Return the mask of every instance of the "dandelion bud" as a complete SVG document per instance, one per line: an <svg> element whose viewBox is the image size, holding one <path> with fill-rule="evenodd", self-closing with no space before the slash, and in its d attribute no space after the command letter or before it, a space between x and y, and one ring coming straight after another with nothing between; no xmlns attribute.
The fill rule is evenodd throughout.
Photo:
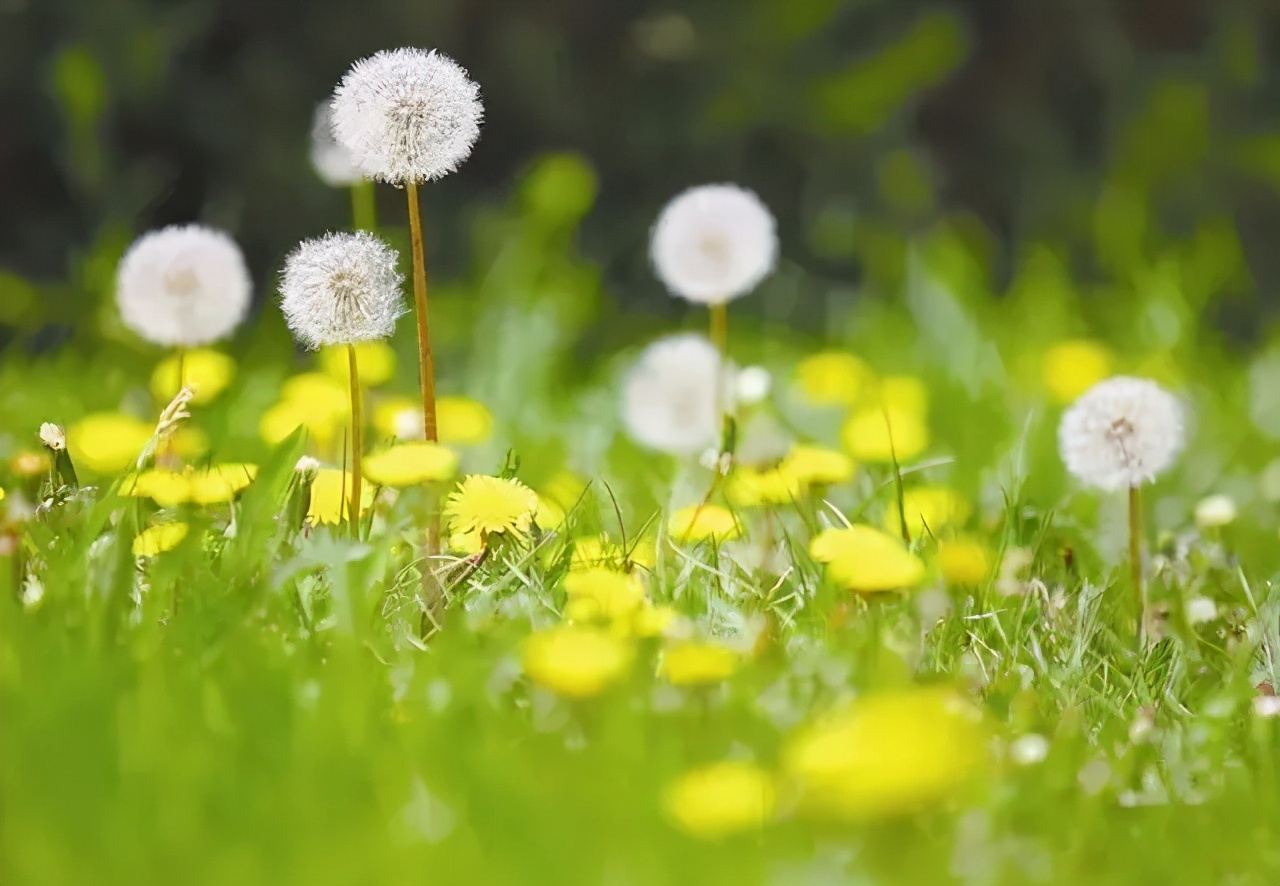
<svg viewBox="0 0 1280 886"><path fill-rule="evenodd" d="M65 431L61 426L51 423L43 423L39 430L39 437L43 445L54 452L64 451L66 447L66 436Z"/></svg>
<svg viewBox="0 0 1280 886"><path fill-rule="evenodd" d="M630 435L641 444L660 451L682 455L696 454L716 445L721 427L721 418L717 390L721 382L721 357L713 345L701 336L685 334L668 337L652 344L645 350L626 381L623 406L623 418Z"/></svg>
<svg viewBox="0 0 1280 886"><path fill-rule="evenodd" d="M299 458L295 466L295 472L305 477L312 478L317 474L321 468L321 463L313 457L305 455Z"/></svg>
<svg viewBox="0 0 1280 886"><path fill-rule="evenodd" d="M301 243L287 259L280 284L282 310L289 327L300 342L310 349L387 338L393 333L396 320L404 311L401 293L402 276L397 269L397 253L374 235L362 232L330 234Z"/></svg>
<svg viewBox="0 0 1280 886"><path fill-rule="evenodd" d="M1083 482L1107 491L1135 488L1149 482L1171 465L1184 444L1183 409L1175 397L1151 381L1127 377L1116 377L1097 384L1082 396L1063 416L1059 431L1060 452L1067 469Z"/></svg>
<svg viewBox="0 0 1280 886"><path fill-rule="evenodd" d="M336 188L350 187L364 180L364 176L355 164L350 151L336 141L332 129L332 113L328 102L318 104L315 110L311 134L310 160L317 175L326 185Z"/></svg>
<svg viewBox="0 0 1280 886"><path fill-rule="evenodd" d="M777 259L778 245L774 218L762 201L752 192L732 184L699 186L678 195L662 211L651 234L651 258L657 275L673 294L700 304L721 304L748 293L773 271Z"/></svg>
<svg viewBox="0 0 1280 886"><path fill-rule="evenodd" d="M242 322L250 306L253 285L239 246L226 234L200 225L171 226L142 235L127 251L117 269L116 298L124 324L147 341L166 346L194 347L225 338Z"/></svg>
<svg viewBox="0 0 1280 886"><path fill-rule="evenodd" d="M469 156L478 137L483 110L478 87L455 61L440 53L411 47L381 52L355 63L336 89L332 103L334 137L351 153L352 160L365 176L398 185L434 180L456 170Z"/></svg>

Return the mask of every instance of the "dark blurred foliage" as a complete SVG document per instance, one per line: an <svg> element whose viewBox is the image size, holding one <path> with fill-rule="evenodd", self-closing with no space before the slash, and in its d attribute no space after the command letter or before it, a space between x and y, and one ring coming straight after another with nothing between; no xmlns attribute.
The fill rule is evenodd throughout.
<svg viewBox="0 0 1280 886"><path fill-rule="evenodd" d="M534 158L547 151L576 151L599 173L599 200L581 228L581 249L604 268L606 289L623 301L647 280L645 245L649 223L664 201L680 188L709 180L734 180L757 189L780 216L786 262L804 288L893 287L903 239L943 218L958 219L990 266L993 290L1004 290L1036 248L1058 257L1074 279L1133 287L1135 270L1157 264L1164 244L1206 244L1219 322L1238 331L1254 330L1279 273L1280 104L1280 3L1259 0L361 0L0 0L0 326L71 323L108 288L114 260L132 237L148 227L196 219L226 227L239 238L261 280L299 238L347 224L347 196L319 184L306 157L310 116L353 59L385 47L413 44L441 48L465 64L484 90L488 117L480 145L463 170L426 190L433 273L461 276L473 259L469 223L477 208L502 202ZM383 220L403 224L398 192L378 189Z"/></svg>

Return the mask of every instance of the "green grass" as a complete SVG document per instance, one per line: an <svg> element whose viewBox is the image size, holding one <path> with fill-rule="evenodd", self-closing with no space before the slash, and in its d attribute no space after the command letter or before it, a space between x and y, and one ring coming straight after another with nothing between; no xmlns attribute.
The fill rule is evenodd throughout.
<svg viewBox="0 0 1280 886"><path fill-rule="evenodd" d="M1216 883L1273 885L1280 876L1280 720L1254 714L1258 683L1280 686L1280 599L1275 514L1259 480L1272 446L1249 420L1260 392L1247 364L1192 321L1169 346L1140 321L1154 306L1134 299L1083 321L1068 297L1029 323L1025 297L1000 298L957 265L964 241L942 228L921 242L951 286L866 301L827 322L831 337L882 371L923 378L931 395L929 452L902 465L904 484L948 484L976 504L966 528L1009 562L1026 551L1022 570L968 590L933 579L913 593L861 598L828 585L805 551L817 526L837 511L878 524L898 505L892 469L866 465L854 482L773 518L789 569L744 568L731 546L684 544L665 535L661 513L675 487L704 490L708 476L642 452L616 434L617 348L636 345L660 323L604 315L596 273L570 250L570 233L515 205L482 224L475 261L489 271L440 295L442 383L486 401L499 422L492 443L462 453L466 471L499 473L509 448L535 489L565 465L592 481L564 528L501 546L475 570L455 566L443 630L420 641L419 490L383 503L361 539L333 526L304 530L289 505L301 435L270 451L257 438L257 421L297 362L272 308L230 348L242 365L233 388L191 420L209 435L213 457L260 462L258 479L235 503L183 513L193 530L175 550L139 562L130 543L155 506L119 495L113 477L82 477L92 489L43 489L52 502L10 529L20 553L0 558L0 874L4 884L388 884L419 880L451 884ZM775 769L795 729L862 693L940 682L955 686L984 712L987 763L965 787L907 812L843 822L812 818L786 804L766 826L719 840L697 840L674 827L662 809L663 785L695 766L735 757ZM1024 368L1049 342L1083 328L1110 339L1124 368L1153 371L1183 388L1197 416L1187 455L1151 494L1152 604L1167 613L1158 641L1138 652L1127 598L1122 502L1078 491L1063 474L1053 441L1058 412ZM660 640L640 641L627 678L594 699L567 700L531 683L520 666L524 639L561 619L565 539L600 533L657 537L657 564L645 573L652 599L678 608L694 634L750 649L763 630L777 637L721 685L681 690L656 674ZM154 419L145 384L156 354L140 354L108 328L48 357L0 356L0 454L35 447L37 425L119 405ZM734 318L734 351L773 370L777 387L768 411L795 436L835 445L841 415L801 405L789 383L794 362L820 345L776 322L781 290L765 289L757 319ZM1209 491L1230 491L1242 514L1229 528L1197 531L1191 513ZM1049 740L1044 761L1020 764L1010 746L1032 732ZM1215 600L1220 616L1192 626L1182 613L1193 595ZM2 475L9 511L45 481ZM415 367L405 358L391 390L412 393ZM749 546L766 531L760 514L746 514ZM408 323L395 343L403 358L414 352Z"/></svg>

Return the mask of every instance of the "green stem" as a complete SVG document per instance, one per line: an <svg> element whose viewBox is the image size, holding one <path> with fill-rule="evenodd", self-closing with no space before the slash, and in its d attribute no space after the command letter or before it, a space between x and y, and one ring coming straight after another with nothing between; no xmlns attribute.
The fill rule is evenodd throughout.
<svg viewBox="0 0 1280 886"><path fill-rule="evenodd" d="M353 228L358 231L376 231L376 207L374 183L369 180L363 180L350 186L352 205Z"/></svg>
<svg viewBox="0 0 1280 886"><path fill-rule="evenodd" d="M434 367L429 332L428 299L423 237L416 184L410 181L406 186L411 235L411 244L413 267L413 284L418 336L420 380L420 386L423 404L423 423L425 439L431 442L438 442Z"/></svg>
<svg viewBox="0 0 1280 886"><path fill-rule="evenodd" d="M1137 638L1140 649L1145 645L1146 594L1143 571L1142 550L1143 521L1140 488L1136 486L1130 486L1128 495L1129 515L1129 543L1130 581L1138 616Z"/></svg>

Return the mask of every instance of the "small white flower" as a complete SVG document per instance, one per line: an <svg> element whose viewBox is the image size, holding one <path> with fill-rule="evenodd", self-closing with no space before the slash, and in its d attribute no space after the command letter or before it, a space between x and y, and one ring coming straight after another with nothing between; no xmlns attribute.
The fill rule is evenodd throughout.
<svg viewBox="0 0 1280 886"><path fill-rule="evenodd" d="M698 186L677 196L664 208L653 229L651 240L651 259L658 276L672 293L693 302L719 305L748 293L772 272L777 260L778 244L774 218L762 201L752 192L730 184Z"/></svg>
<svg viewBox="0 0 1280 886"><path fill-rule="evenodd" d="M317 175L325 184L335 188L349 187L364 181L364 176L354 162L350 151L335 140L332 128L332 113L329 102L322 102L315 109L311 134L310 160Z"/></svg>
<svg viewBox="0 0 1280 886"><path fill-rule="evenodd" d="M226 234L200 225L172 226L143 235L129 248L117 268L116 297L124 324L147 341L166 346L200 346L228 336L241 323L250 307L252 288L250 276L239 246Z"/></svg>
<svg viewBox="0 0 1280 886"><path fill-rule="evenodd" d="M717 443L721 427L721 413L717 388L721 380L721 358L715 347L703 337L691 334L681 334L662 339L648 346L626 380L623 401L623 417L630 435L643 445L660 451L682 455L698 454Z"/></svg>
<svg viewBox="0 0 1280 886"><path fill-rule="evenodd" d="M1195 523L1202 529L1214 528L1226 526L1234 522L1237 516L1237 509L1233 500L1227 495L1218 494L1209 496L1203 499L1195 507Z"/></svg>
<svg viewBox="0 0 1280 886"><path fill-rule="evenodd" d="M1050 743L1044 736L1034 733L1028 733L1018 737L1009 745L1009 755L1011 760L1018 765L1027 766L1039 763L1046 759L1050 748Z"/></svg>
<svg viewBox="0 0 1280 886"><path fill-rule="evenodd" d="M748 366L737 372L735 379L735 391L737 403L742 406L750 406L759 404L767 398L772 388L772 378L770 373L761 366Z"/></svg>
<svg viewBox="0 0 1280 886"><path fill-rule="evenodd" d="M355 165L368 177L399 185L437 179L457 169L469 156L479 135L483 111L478 88L464 69L446 55L413 47L380 52L355 63L336 89L332 103L334 136L350 153Z"/></svg>
<svg viewBox="0 0 1280 886"><path fill-rule="evenodd" d="M1186 601L1184 610L1188 623L1193 625L1207 623L1217 618L1218 614L1217 604L1212 599L1202 596L1196 596Z"/></svg>
<svg viewBox="0 0 1280 886"><path fill-rule="evenodd" d="M65 430L59 425L52 423L44 423L40 426L39 433L39 437L43 445L49 449L55 451L60 451L66 449L66 437Z"/></svg>
<svg viewBox="0 0 1280 886"><path fill-rule="evenodd" d="M304 455L299 458L295 465L295 472L304 476L310 477L318 473L321 467L321 463L313 457Z"/></svg>
<svg viewBox="0 0 1280 886"><path fill-rule="evenodd" d="M1274 695L1258 695L1253 700L1253 709L1256 716L1261 717L1280 717L1280 696Z"/></svg>
<svg viewBox="0 0 1280 886"><path fill-rule="evenodd" d="M1064 414L1059 430L1059 443L1061 456L1068 470L1083 482L1106 491L1114 491L1142 485L1151 481L1170 466L1182 448L1184 435L1182 406L1175 397L1151 381L1127 377L1116 377L1099 383L1089 390Z"/></svg>
<svg viewBox="0 0 1280 886"><path fill-rule="evenodd" d="M301 343L310 349L387 338L393 333L396 320L404 311L401 289L403 278L397 269L397 253L378 238L365 232L332 234L302 242L287 259L281 281L281 307L290 328Z"/></svg>

